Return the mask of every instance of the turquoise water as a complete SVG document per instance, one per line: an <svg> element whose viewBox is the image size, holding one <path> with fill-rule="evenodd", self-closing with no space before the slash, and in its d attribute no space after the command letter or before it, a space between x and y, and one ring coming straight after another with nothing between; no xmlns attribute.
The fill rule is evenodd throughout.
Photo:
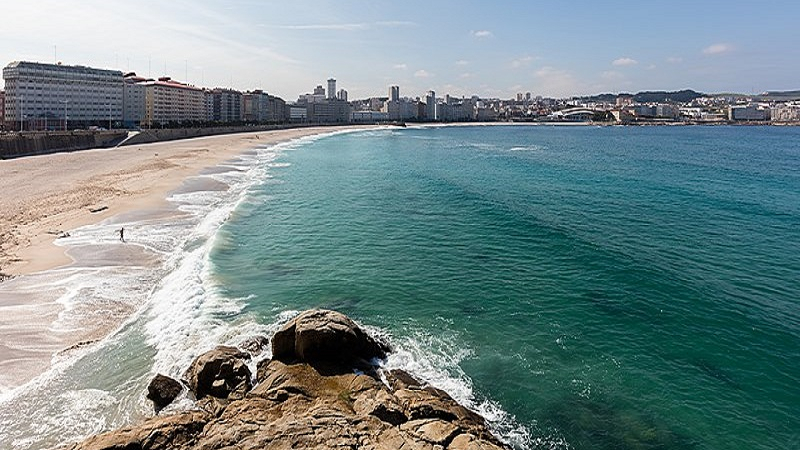
<svg viewBox="0 0 800 450"><path fill-rule="evenodd" d="M265 182L255 187L216 236L211 272L224 298L246 299L239 314L255 316L260 323L272 323L285 311L319 307L337 309L389 336L398 351L389 364L415 371L487 415L503 438L520 448L629 449L790 449L800 445L800 128L717 127L641 128L603 127L467 127L381 130L329 136L280 153Z"/></svg>

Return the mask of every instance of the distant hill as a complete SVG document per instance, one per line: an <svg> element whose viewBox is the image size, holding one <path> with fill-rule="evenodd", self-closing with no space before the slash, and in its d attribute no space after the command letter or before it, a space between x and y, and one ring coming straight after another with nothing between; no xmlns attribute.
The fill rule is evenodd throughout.
<svg viewBox="0 0 800 450"><path fill-rule="evenodd" d="M800 90L795 90L793 91L769 91L761 94L757 96L757 98L766 101L783 101L800 100Z"/></svg>
<svg viewBox="0 0 800 450"><path fill-rule="evenodd" d="M645 91L634 94L623 93L617 94L606 93L583 98L587 100L599 102L614 102L618 96L633 96L634 101L641 103L660 102L678 102L682 103L689 102L697 98L705 96L705 94L688 89L679 91Z"/></svg>
<svg viewBox="0 0 800 450"><path fill-rule="evenodd" d="M704 94L696 91L687 89L688 90L674 91L650 91L640 92L634 95L634 101L642 103L657 102L676 102L685 103L704 96Z"/></svg>

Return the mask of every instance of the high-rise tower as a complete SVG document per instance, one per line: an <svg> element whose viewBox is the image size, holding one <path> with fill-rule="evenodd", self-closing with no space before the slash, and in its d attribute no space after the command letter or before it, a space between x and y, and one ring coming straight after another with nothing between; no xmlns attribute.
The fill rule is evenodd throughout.
<svg viewBox="0 0 800 450"><path fill-rule="evenodd" d="M336 80L333 78L331 78L327 80L327 99L331 100L336 98Z"/></svg>

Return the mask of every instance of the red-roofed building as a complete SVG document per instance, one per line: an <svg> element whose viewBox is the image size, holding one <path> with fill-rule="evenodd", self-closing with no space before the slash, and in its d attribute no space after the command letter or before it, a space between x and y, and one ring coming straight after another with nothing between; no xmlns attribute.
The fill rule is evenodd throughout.
<svg viewBox="0 0 800 450"><path fill-rule="evenodd" d="M206 97L204 91L197 87L175 81L166 76L155 80L148 80L140 83L144 88L144 117L143 124L147 126L174 124L185 124L189 122L204 122L208 121L206 106Z"/></svg>

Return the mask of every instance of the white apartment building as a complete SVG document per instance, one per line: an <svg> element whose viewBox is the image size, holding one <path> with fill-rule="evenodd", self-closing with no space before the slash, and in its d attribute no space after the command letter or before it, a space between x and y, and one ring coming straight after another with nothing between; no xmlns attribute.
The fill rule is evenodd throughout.
<svg viewBox="0 0 800 450"><path fill-rule="evenodd" d="M800 122L800 104L780 104L782 105L777 105L771 108L771 120L774 122L780 122L784 123L793 122Z"/></svg>
<svg viewBox="0 0 800 450"><path fill-rule="evenodd" d="M141 83L145 88L144 124L148 126L172 124L191 122L205 122L207 118L206 96L204 91L200 88L172 80L168 77L163 77L156 80L149 80Z"/></svg>
<svg viewBox="0 0 800 450"><path fill-rule="evenodd" d="M3 69L6 93L5 106L5 117L7 129L60 129L68 127L83 127L91 125L113 126L123 119L123 75L121 71L99 69L81 66L73 66L16 61L11 63Z"/></svg>
<svg viewBox="0 0 800 450"><path fill-rule="evenodd" d="M124 76L123 93L123 126L127 128L138 128L144 123L145 113L145 87L143 83L149 80L141 77L137 77L135 73L131 73Z"/></svg>

